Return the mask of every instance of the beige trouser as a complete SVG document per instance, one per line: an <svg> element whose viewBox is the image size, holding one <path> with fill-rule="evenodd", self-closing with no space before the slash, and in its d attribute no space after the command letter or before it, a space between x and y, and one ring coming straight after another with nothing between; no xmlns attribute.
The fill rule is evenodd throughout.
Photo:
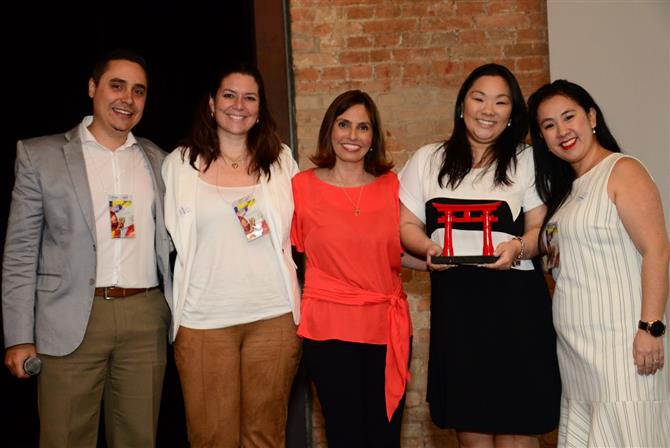
<svg viewBox="0 0 670 448"><path fill-rule="evenodd" d="M174 347L175 358L183 390L189 438L192 448L283 447L285 443L285 429L288 402L293 379L297 369L301 350L300 340L296 334L296 328L290 313L279 317L221 329L201 330L180 327Z"/></svg>
<svg viewBox="0 0 670 448"><path fill-rule="evenodd" d="M170 321L170 311L160 289L155 289L128 297L108 300L95 296L87 329L82 344L72 353L63 357L40 355L43 362L42 370L38 378L38 402L40 421L40 448L96 447L97 443L101 400L104 392L104 412L107 444L109 448L154 447L160 400L166 362L167 331Z"/></svg>

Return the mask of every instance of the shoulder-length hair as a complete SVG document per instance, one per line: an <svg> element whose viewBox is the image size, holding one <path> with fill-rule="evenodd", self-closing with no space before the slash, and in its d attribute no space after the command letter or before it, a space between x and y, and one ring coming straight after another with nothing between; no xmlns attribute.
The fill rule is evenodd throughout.
<svg viewBox="0 0 670 448"><path fill-rule="evenodd" d="M543 102L558 95L569 98L575 102L587 113L593 108L596 114L595 137L599 144L609 151L616 152L622 152L619 145L607 126L603 113L590 94L582 87L566 80L557 80L541 87L528 98L528 109L530 124L530 134L533 146L535 170L535 178L536 188L540 197L547 206L547 211L542 228L542 230L570 193L576 176L575 172L571 165L550 152L543 137L538 120L538 109Z"/></svg>
<svg viewBox="0 0 670 448"><path fill-rule="evenodd" d="M334 99L328 108L322 121L319 133L317 151L309 158L315 165L321 168L331 168L335 165L336 157L331 138L333 127L337 118L352 106L363 105L368 113L373 134L371 149L364 157L364 167L365 171L375 176L384 174L393 168L394 164L387 157L384 137L381 125L380 115L374 102L368 94L360 90L351 90L343 93Z"/></svg>
<svg viewBox="0 0 670 448"><path fill-rule="evenodd" d="M183 148L182 157L189 151L189 163L196 169L195 162L199 157L205 172L220 153L216 119L212 116L209 104L210 99L215 100L223 80L228 76L234 74L250 75L258 85L259 105L258 122L248 131L246 143L251 159L248 169L250 173L261 172L266 175L269 181L271 173L270 168L272 164L278 161L282 146L280 138L277 133L275 122L270 112L262 77L258 69L253 65L242 62L234 62L220 69L212 79L207 92L198 105L191 129L188 136L182 143Z"/></svg>
<svg viewBox="0 0 670 448"><path fill-rule="evenodd" d="M512 109L510 117L510 123L487 151L491 161L496 163L494 185L510 185L514 182L508 177L508 169L510 165L516 167L517 160L516 156L518 146L522 144L528 130L528 124L525 101L517 80L510 70L499 64L490 63L481 66L472 71L465 80L460 88L455 103L453 131L451 137L443 143L443 159L438 176L438 182L441 187L448 186L455 189L472 169L473 161L471 147L467 134L467 129L464 121L461 117L463 110L465 98L475 82L483 76L494 76L501 77L507 84L511 94Z"/></svg>

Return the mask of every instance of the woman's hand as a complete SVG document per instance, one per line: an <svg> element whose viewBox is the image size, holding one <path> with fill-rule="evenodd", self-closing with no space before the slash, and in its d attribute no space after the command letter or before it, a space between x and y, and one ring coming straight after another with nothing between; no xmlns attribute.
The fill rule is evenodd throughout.
<svg viewBox="0 0 670 448"><path fill-rule="evenodd" d="M505 241L498 244L494 252L494 255L499 257L496 262L480 265L481 267L498 270L508 270L515 265L517 258L521 251L521 242L516 239Z"/></svg>
<svg viewBox="0 0 670 448"><path fill-rule="evenodd" d="M441 271L457 266L452 264L436 264L432 263L432 256L441 256L443 252L443 248L433 242L428 248L426 252L426 257L428 269L430 271Z"/></svg>
<svg viewBox="0 0 670 448"><path fill-rule="evenodd" d="M400 218L400 231L402 244L407 251L414 254L418 257L422 257L425 253L426 266L429 271L441 271L452 267L456 265L436 264L432 264L432 256L442 256L443 249L426 235L425 230L425 224L408 209L405 205L401 203Z"/></svg>
<svg viewBox="0 0 670 448"><path fill-rule="evenodd" d="M645 321L651 321L662 318L665 314L668 292L668 261L670 257L670 246L668 242L660 196L656 186L644 167L636 159L622 158L614 166L608 185L608 195L615 205L624 227L642 257L641 272L642 298L639 319ZM648 375L656 373L664 364L662 338L654 337L643 330L638 330L633 343L633 358L639 374Z"/></svg>
<svg viewBox="0 0 670 448"><path fill-rule="evenodd" d="M664 364L664 358L663 341L661 337L655 337L643 330L638 330L633 342L633 356L635 364L637 368L637 373L641 375L652 375L662 369Z"/></svg>
<svg viewBox="0 0 670 448"><path fill-rule="evenodd" d="M538 241L538 237L542 222L546 213L546 206L542 205L524 212L524 226L525 232L521 237L523 242L518 239L520 237L514 237L510 240L499 243L496 247L494 254L500 258L494 263L484 264L479 266L491 269L502 270L508 270L517 263L519 257L523 259L531 259L539 254Z"/></svg>

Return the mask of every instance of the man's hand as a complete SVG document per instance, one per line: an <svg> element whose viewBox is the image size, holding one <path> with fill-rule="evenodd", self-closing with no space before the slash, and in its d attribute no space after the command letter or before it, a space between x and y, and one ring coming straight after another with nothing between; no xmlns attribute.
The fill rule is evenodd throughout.
<svg viewBox="0 0 670 448"><path fill-rule="evenodd" d="M30 377L24 370L23 366L26 359L37 356L36 350L34 344L19 344L6 349L5 360L5 364L12 374L18 378L25 379Z"/></svg>

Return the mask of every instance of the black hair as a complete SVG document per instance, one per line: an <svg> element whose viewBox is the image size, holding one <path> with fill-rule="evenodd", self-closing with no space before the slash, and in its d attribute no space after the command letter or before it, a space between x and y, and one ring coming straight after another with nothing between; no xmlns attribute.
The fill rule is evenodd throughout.
<svg viewBox="0 0 670 448"><path fill-rule="evenodd" d="M575 172L571 165L550 152L543 137L538 120L538 109L543 102L555 96L564 96L574 101L588 114L592 108L595 112L596 116L595 137L599 144L606 149L613 152L622 152L619 145L607 126L603 113L591 95L582 87L566 80L560 79L542 86L528 98L528 111L530 123L530 134L533 146L535 170L535 178L536 188L540 197L547 207L547 212L542 227L542 231L553 215L563 203L570 193L576 176Z"/></svg>
<svg viewBox="0 0 670 448"><path fill-rule="evenodd" d="M142 67L148 80L148 65L145 59L137 53L133 51L125 49L115 49L108 53L95 63L92 70L91 77L97 86L103 74L107 71L109 63L116 60L125 60L136 63Z"/></svg>
<svg viewBox="0 0 670 448"><path fill-rule="evenodd" d="M528 122L525 102L518 82L510 70L499 64L490 63L481 66L472 71L465 80L460 88L455 103L453 131L451 137L442 144L443 152L443 158L438 177L440 187L447 185L455 189L470 171L473 165L473 158L465 124L461 116L465 98L475 81L484 76L495 76L503 78L508 85L511 95L512 109L510 117L510 124L489 147L490 160L496 164L494 181L495 185L509 185L513 183L508 174L509 165L516 167L516 155L518 146L522 144L528 130Z"/></svg>

